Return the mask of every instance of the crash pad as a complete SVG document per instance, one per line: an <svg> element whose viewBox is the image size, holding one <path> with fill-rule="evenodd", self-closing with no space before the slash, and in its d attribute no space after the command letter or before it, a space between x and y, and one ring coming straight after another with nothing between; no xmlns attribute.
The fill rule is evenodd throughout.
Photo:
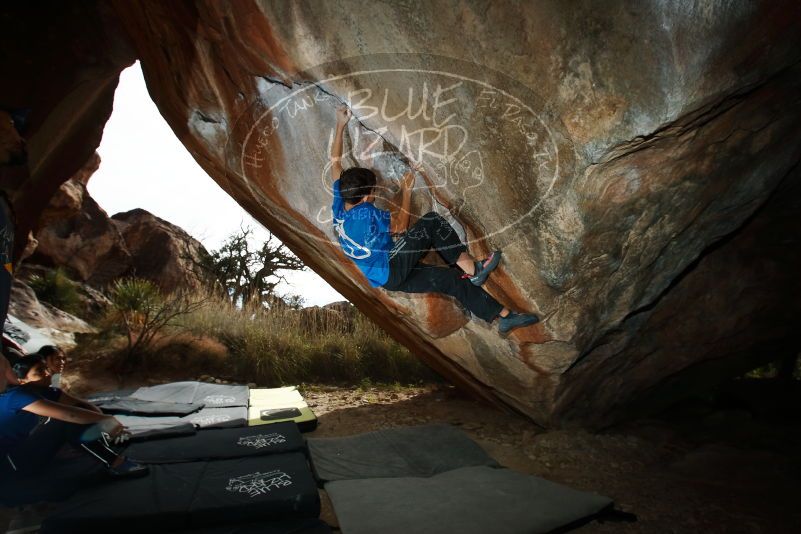
<svg viewBox="0 0 801 534"><path fill-rule="evenodd" d="M253 426L262 425L286 421L294 421L303 432L313 431L317 425L317 418L294 385L277 388L262 388L250 390L250 405L248 419L248 425Z"/></svg>
<svg viewBox="0 0 801 534"><path fill-rule="evenodd" d="M128 532L167 531L228 524L273 520L318 518L320 510L319 495L303 453L287 453L265 456L203 462L151 465L149 474L143 478L115 480L82 491L61 504L42 524L42 533Z"/></svg>
<svg viewBox="0 0 801 534"><path fill-rule="evenodd" d="M323 482L352 479L394 477L427 477L457 468L476 466L498 466L497 462L462 431L450 425L424 425L380 430L346 437L328 438L308 438L308 445L313 470L317 479Z"/></svg>
<svg viewBox="0 0 801 534"><path fill-rule="evenodd" d="M427 477L405 477L334 481L326 484L325 489L331 500L343 534L385 534L419 532L430 534L484 534L491 532L510 534L530 534L551 532L598 513L611 505L611 499L593 493L583 492L536 477L501 468L478 466L461 468Z"/></svg>
<svg viewBox="0 0 801 534"><path fill-rule="evenodd" d="M181 403L200 403L208 407L248 407L249 391L247 385L239 385L217 384L192 381L182 381L139 388L129 396L138 399L152 401L161 401Z"/></svg>
<svg viewBox="0 0 801 534"><path fill-rule="evenodd" d="M284 422L260 429L254 429L250 427L200 430L194 435L154 441L134 443L125 450L125 455L131 459L143 463L171 463L256 456L305 450L305 442L296 425L290 422Z"/></svg>

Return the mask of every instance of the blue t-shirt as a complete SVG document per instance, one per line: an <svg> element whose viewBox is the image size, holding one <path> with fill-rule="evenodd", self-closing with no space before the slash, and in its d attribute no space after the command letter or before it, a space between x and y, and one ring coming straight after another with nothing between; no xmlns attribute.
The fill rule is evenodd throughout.
<svg viewBox="0 0 801 534"><path fill-rule="evenodd" d="M332 206L334 230L345 255L352 259L367 278L372 287L379 287L387 282L389 275L389 259L388 255L394 244L390 234L390 215L389 211L377 209L372 203L363 202L346 211L339 189L339 179L333 183L333 202Z"/></svg>
<svg viewBox="0 0 801 534"><path fill-rule="evenodd" d="M5 454L20 442L24 440L37 425L40 417L23 409L29 405L39 400L57 401L62 393L57 388L42 388L22 386L10 388L0 394L0 454Z"/></svg>

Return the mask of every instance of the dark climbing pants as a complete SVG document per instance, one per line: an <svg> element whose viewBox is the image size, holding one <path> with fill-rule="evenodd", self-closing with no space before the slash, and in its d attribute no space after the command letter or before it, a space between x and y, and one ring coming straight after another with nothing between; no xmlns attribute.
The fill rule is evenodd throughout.
<svg viewBox="0 0 801 534"><path fill-rule="evenodd" d="M434 212L429 212L421 218L404 233L399 236L389 254L389 278L383 287L388 290L415 293L435 292L452 296L476 316L486 321L492 321L499 314L503 307L491 296L479 287L462 277L462 272L459 268L436 266L419 262L433 247L448 265L454 265L461 253L467 250L454 229L443 217Z"/></svg>
<svg viewBox="0 0 801 534"><path fill-rule="evenodd" d="M87 443L81 443L80 436L92 425L82 425L49 419L36 427L27 438L0 459L0 474L28 475L43 471L64 445L68 444L89 454L97 460L108 466L115 460L118 455L103 438Z"/></svg>

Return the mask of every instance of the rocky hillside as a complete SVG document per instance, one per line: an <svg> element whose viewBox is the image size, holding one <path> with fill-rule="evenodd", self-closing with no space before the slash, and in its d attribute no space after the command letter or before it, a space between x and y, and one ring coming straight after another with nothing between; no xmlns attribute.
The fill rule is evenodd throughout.
<svg viewBox="0 0 801 534"><path fill-rule="evenodd" d="M87 183L100 164L100 157L96 153L77 174L60 186L41 216L32 254L28 262L48 266L66 268L74 278L100 288L120 277L133 275L151 280L167 291L177 288L197 288L203 286L206 276L200 265L209 254L203 245L180 228L141 209L137 209L110 217L88 193Z"/></svg>
<svg viewBox="0 0 801 534"><path fill-rule="evenodd" d="M28 163L2 167L20 220L18 237L34 226L50 194L82 166L99 142L119 70L139 58L151 95L180 140L218 183L336 289L453 382L497 403L511 406L543 424L603 424L639 408L646 409L799 349L794 339L801 322L801 220L797 216L801 194L801 5L790 0L722 3L606 2L485 2L474 0L426 2L267 2L244 0L234 3L92 2L55 6L44 15L30 7L3 7L5 66L13 81L0 88L0 102L9 107L34 109L23 133L28 147ZM398 180L413 160L425 169L416 184L415 215L434 208L450 217L477 256L502 247L506 260L487 288L504 303L543 315L544 323L503 339L492 326L466 317L452 301L434 296L412 297L370 288L357 269L342 256L331 233L327 160L335 107L344 101L355 111L345 140L349 163L375 168L381 180L381 204L391 208Z"/></svg>

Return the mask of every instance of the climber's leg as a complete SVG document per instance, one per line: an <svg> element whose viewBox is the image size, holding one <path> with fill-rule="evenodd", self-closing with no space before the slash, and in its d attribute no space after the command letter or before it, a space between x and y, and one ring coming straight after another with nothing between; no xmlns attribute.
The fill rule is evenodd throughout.
<svg viewBox="0 0 801 534"><path fill-rule="evenodd" d="M489 322L496 318L502 311L509 312L491 296L483 290L462 277L458 270L451 268L418 263L411 268L406 278L396 284L390 285L389 282L383 286L388 290L415 293L435 292L453 296L465 307L476 316Z"/></svg>
<svg viewBox="0 0 801 534"><path fill-rule="evenodd" d="M429 212L421 217L408 231L400 235L389 255L390 261L390 276L386 285L396 285L402 282L409 273L428 252L432 248L438 252L445 262L451 265L458 265L474 285L480 286L485 282L490 273L500 262L500 251L495 251L484 261L476 261L467 251L467 247L461 242L457 233L447 220L435 212Z"/></svg>

